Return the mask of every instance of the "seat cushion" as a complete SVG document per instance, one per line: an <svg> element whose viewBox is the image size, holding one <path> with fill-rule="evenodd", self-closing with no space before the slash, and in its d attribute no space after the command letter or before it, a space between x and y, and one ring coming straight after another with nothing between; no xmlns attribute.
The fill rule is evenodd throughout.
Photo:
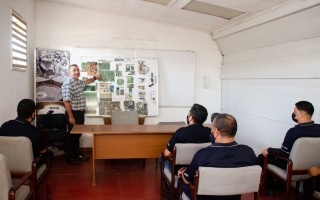
<svg viewBox="0 0 320 200"><path fill-rule="evenodd" d="M316 199L320 199L320 192L316 191L314 193L314 198Z"/></svg>
<svg viewBox="0 0 320 200"><path fill-rule="evenodd" d="M44 172L47 168L46 164L42 164L37 170L37 179L39 179L39 178Z"/></svg>
<svg viewBox="0 0 320 200"><path fill-rule="evenodd" d="M172 174L170 170L166 167L164 167L164 175L167 180L171 183L171 178ZM174 188L177 188L178 182L179 177L176 175L175 176Z"/></svg>
<svg viewBox="0 0 320 200"><path fill-rule="evenodd" d="M30 191L30 187L26 185L22 185L17 191L15 196L15 200L25 200L28 195Z"/></svg>
<svg viewBox="0 0 320 200"><path fill-rule="evenodd" d="M183 192L181 196L181 199L184 200L190 200L188 196Z"/></svg>
<svg viewBox="0 0 320 200"><path fill-rule="evenodd" d="M281 177L282 180L287 180L287 171L276 166L271 164L268 164L268 170L276 174ZM311 177L307 174L305 175L293 175L291 178L291 182L302 181L307 179Z"/></svg>

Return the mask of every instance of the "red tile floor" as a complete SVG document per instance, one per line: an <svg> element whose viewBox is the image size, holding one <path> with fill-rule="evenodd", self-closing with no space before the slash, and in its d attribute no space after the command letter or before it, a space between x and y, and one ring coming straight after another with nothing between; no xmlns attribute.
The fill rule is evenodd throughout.
<svg viewBox="0 0 320 200"><path fill-rule="evenodd" d="M65 161L65 155L61 155L54 158L52 167L51 182L52 200L135 200L160 200L160 174L159 169L156 169L156 164L155 159L146 159L145 164L143 159L106 160L96 160L96 172L97 182L96 186L92 186L92 177L91 173L92 167L91 161L85 162L78 166L69 165ZM284 192L277 191L275 196L265 196L258 198L261 200L280 200L284 199ZM302 200L301 194L297 195L291 190L290 200ZM253 194L242 195L242 200L253 200ZM40 199L45 199L45 192L44 187L39 191ZM85 155L91 157L91 152L85 152Z"/></svg>

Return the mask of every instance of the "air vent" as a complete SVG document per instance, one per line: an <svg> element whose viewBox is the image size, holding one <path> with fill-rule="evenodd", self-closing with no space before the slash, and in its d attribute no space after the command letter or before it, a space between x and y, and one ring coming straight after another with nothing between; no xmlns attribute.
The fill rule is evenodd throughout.
<svg viewBox="0 0 320 200"><path fill-rule="evenodd" d="M143 0L146 1L151 2L164 5L168 5L170 1L171 3L171 0L170 0Z"/></svg>
<svg viewBox="0 0 320 200"><path fill-rule="evenodd" d="M224 18L229 20L235 17L239 16L243 14L243 12L227 8L215 5L205 3L197 1L192 1L186 5L183 9L186 10L197 12L214 16Z"/></svg>

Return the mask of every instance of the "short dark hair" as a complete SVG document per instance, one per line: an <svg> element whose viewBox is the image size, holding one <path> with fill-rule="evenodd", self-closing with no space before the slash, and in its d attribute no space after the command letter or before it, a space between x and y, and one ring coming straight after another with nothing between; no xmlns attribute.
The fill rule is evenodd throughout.
<svg viewBox="0 0 320 200"><path fill-rule="evenodd" d="M26 119L32 116L32 115L35 111L36 110L36 106L34 101L30 99L25 99L21 100L18 104L17 109L18 118Z"/></svg>
<svg viewBox="0 0 320 200"><path fill-rule="evenodd" d="M222 136L226 136L233 137L236 135L237 129L237 122L235 118L231 115L227 114L222 113L224 114L221 114L217 115L213 122L213 127L218 129L220 132Z"/></svg>
<svg viewBox="0 0 320 200"><path fill-rule="evenodd" d="M77 64L71 64L68 68L69 71L71 68L72 67L78 67L79 68Z"/></svg>
<svg viewBox="0 0 320 200"><path fill-rule="evenodd" d="M314 112L314 108L312 104L310 102L306 101L300 101L295 104L295 105L297 109L301 111L305 111L307 113L311 116L312 116Z"/></svg>
<svg viewBox="0 0 320 200"><path fill-rule="evenodd" d="M211 122L213 122L213 120L221 113L216 113L216 112L212 114L211 117Z"/></svg>
<svg viewBox="0 0 320 200"><path fill-rule="evenodd" d="M199 104L194 104L191 108L189 112L190 114L190 116L192 116L195 123L198 124L202 124L206 121L208 114L207 109L203 106Z"/></svg>

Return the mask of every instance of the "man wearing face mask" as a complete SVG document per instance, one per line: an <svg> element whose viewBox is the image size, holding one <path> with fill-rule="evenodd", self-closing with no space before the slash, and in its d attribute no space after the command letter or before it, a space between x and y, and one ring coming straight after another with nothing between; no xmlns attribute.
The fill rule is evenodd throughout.
<svg viewBox="0 0 320 200"><path fill-rule="evenodd" d="M203 106L198 104L194 104L191 108L186 118L188 125L187 127L183 127L178 129L171 138L167 144L167 148L164 151L165 156L169 156L173 151L174 147L176 143L205 143L210 142L210 138L209 138L211 131L211 129L207 127L204 127L203 124L206 120L208 115L207 109Z"/></svg>
<svg viewBox="0 0 320 200"><path fill-rule="evenodd" d="M68 131L71 131L72 127L76 124L84 124L85 118L84 114L86 106L86 100L84 91L86 85L101 79L100 75L95 76L91 78L86 79L86 82L79 79L80 75L80 71L78 66L75 64L71 64L68 69L68 74L69 76L63 84L62 87L62 92L63 100L66 111L66 116L68 123ZM68 134L66 138L66 147L67 163L74 165L79 165L81 160L85 161L89 159L80 153L80 140L81 134Z"/></svg>
<svg viewBox="0 0 320 200"><path fill-rule="evenodd" d="M271 148L271 147L264 149L258 158L259 160L259 164L263 167L263 162L264 156L268 156L268 163L275 165L283 169L286 169L288 163L283 160L275 159L275 157L268 155L269 153L279 155L283 157L289 158L290 153L294 143L298 138L305 137L320 137L320 124L315 124L312 120L312 116L314 112L314 107L310 102L306 101L300 101L295 104L294 112L292 114L292 120L298 124L291 128L287 132L283 142L281 148ZM267 177L267 186L266 184L267 190L272 190L273 184L271 179Z"/></svg>
<svg viewBox="0 0 320 200"><path fill-rule="evenodd" d="M191 199L191 190L186 186L195 181L194 180L194 175L197 169L198 170L200 166L209 167L231 168L238 167L242 167L254 165L257 163L257 158L252 148L248 146L242 144L238 144L235 140L235 136L237 131L237 122L235 118L231 115L222 113L217 115L214 119L212 123L212 134L215 139L215 143L208 147L202 149L197 152L194 156L190 164L187 168L181 169L178 172L179 177L181 177L183 182L182 187L186 195ZM242 195L238 195L222 196L213 196L201 195L197 196L197 200L240 200Z"/></svg>
<svg viewBox="0 0 320 200"><path fill-rule="evenodd" d="M16 119L7 121L8 122L3 123L0 129L0 136L12 136L16 137L19 136L23 136L29 138L32 144L34 158L47 153L47 148L43 139L40 129L36 127L31 124L35 117L36 106L34 101L30 99L22 99L18 104L17 109L17 113L18 115Z"/></svg>

